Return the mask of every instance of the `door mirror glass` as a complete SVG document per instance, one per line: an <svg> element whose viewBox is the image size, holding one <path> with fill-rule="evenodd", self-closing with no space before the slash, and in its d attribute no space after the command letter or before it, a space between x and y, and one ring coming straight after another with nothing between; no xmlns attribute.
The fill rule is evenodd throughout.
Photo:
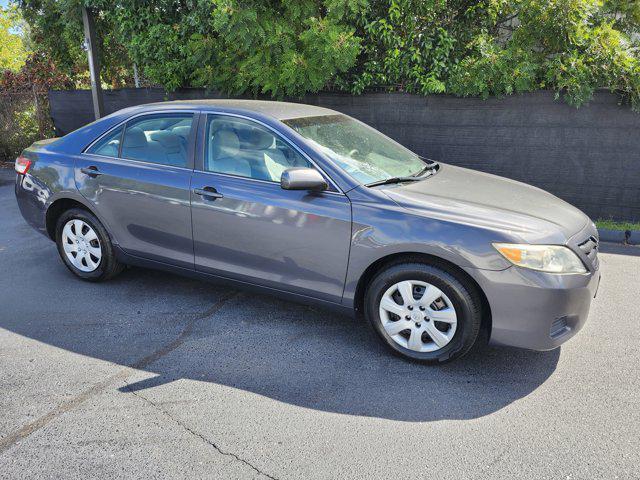
<svg viewBox="0 0 640 480"><path fill-rule="evenodd" d="M299 167L297 168L290 168L284 171L281 176L281 187L286 190L303 190L322 191L327 189L328 187L327 183L322 175L316 170L312 168Z"/></svg>

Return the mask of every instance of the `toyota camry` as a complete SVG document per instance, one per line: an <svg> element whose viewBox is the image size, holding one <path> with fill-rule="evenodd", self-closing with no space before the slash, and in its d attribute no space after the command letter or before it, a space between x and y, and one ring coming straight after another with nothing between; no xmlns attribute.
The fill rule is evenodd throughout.
<svg viewBox="0 0 640 480"><path fill-rule="evenodd" d="M519 182L423 158L358 120L328 109L303 104L241 100L202 100L149 104L121 110L60 138L40 141L27 148L16 161L16 197L25 220L56 243L61 260L72 273L86 281L102 281L114 277L128 265L157 268L277 294L299 302L320 304L366 318L388 348L406 357L430 363L445 362L464 355L481 338L496 344L543 350L554 349L581 330L600 281L597 228L584 213L551 194Z"/></svg>

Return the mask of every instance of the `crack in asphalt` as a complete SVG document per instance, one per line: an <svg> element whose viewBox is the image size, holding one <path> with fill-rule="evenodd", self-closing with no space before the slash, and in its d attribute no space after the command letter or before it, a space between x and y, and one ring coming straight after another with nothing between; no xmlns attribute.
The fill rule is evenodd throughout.
<svg viewBox="0 0 640 480"><path fill-rule="evenodd" d="M214 448L220 455L231 457L249 467L257 473L272 480L276 480L278 479L262 471L253 464L234 453L223 450L220 446L200 433L194 430L175 417L169 412L153 401L130 388L129 384L125 379L124 381L126 385L125 390L150 405L155 409L163 414L176 424L181 427L190 434L200 439L205 443Z"/></svg>
<svg viewBox="0 0 640 480"><path fill-rule="evenodd" d="M125 381L127 377L133 373L132 369L143 369L182 345L186 339L191 333L196 322L212 315L222 308L227 302L237 296L239 292L234 291L223 296L207 310L193 316L175 339L164 346L123 369L117 373L108 377L72 398L62 403L44 415L12 432L0 439L0 455L22 440L44 427L54 419L59 416L72 410L90 398L102 392L113 383Z"/></svg>

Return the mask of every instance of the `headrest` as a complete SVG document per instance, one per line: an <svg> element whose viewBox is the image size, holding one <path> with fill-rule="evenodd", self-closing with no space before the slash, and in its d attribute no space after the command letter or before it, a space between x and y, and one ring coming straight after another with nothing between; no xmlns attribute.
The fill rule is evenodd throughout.
<svg viewBox="0 0 640 480"><path fill-rule="evenodd" d="M274 137L273 135L265 131L258 129L253 128L249 133L247 140L250 144L250 148L255 149L261 150L270 148L273 145Z"/></svg>
<svg viewBox="0 0 640 480"><path fill-rule="evenodd" d="M135 127L126 130L124 137L123 144L123 148L132 148L147 147L147 139L144 133L139 127Z"/></svg>
<svg viewBox="0 0 640 480"><path fill-rule="evenodd" d="M189 126L177 126L179 127L175 127L171 130L174 134L187 138L189 135L191 127Z"/></svg>
<svg viewBox="0 0 640 480"><path fill-rule="evenodd" d="M180 139L177 134L165 130L161 130L150 134L150 139L158 142L166 149L180 149Z"/></svg>
<svg viewBox="0 0 640 480"><path fill-rule="evenodd" d="M234 156L238 154L240 145L238 137L233 131L226 129L218 130L213 136L212 141L212 152L213 158L218 158Z"/></svg>

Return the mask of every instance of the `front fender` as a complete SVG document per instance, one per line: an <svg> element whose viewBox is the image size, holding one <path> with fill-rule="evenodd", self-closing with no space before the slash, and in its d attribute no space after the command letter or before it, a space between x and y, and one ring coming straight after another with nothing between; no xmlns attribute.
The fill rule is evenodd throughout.
<svg viewBox="0 0 640 480"><path fill-rule="evenodd" d="M346 276L343 303L350 307L354 305L358 284L362 276L370 266L386 257L402 254L425 254L440 258L462 268L472 268L490 270L504 270L511 265L492 248L492 242L504 241L504 237L493 231L473 226L415 215L396 205L385 205L382 209L379 204L353 202L352 207L353 217L350 258Z"/></svg>

